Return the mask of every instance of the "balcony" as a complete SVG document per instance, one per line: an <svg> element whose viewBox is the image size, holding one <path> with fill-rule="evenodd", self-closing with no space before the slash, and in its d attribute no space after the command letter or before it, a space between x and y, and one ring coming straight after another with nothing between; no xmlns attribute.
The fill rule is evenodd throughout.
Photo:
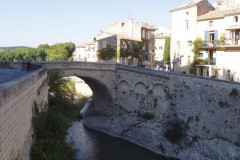
<svg viewBox="0 0 240 160"><path fill-rule="evenodd" d="M199 58L196 60L196 66L205 66L212 65L216 65L216 58L212 58L208 59L209 58L205 59Z"/></svg>
<svg viewBox="0 0 240 160"><path fill-rule="evenodd" d="M224 40L220 40L208 41L204 41L204 46L200 47L203 49L212 48L220 48L235 47L240 47L240 40L226 39Z"/></svg>

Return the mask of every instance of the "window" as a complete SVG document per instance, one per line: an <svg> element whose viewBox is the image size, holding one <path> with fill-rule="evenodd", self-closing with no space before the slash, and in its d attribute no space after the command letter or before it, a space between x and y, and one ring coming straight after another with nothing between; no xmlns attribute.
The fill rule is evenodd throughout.
<svg viewBox="0 0 240 160"><path fill-rule="evenodd" d="M124 27L124 23L122 23L122 27Z"/></svg>
<svg viewBox="0 0 240 160"><path fill-rule="evenodd" d="M203 57L203 53L199 53L199 57Z"/></svg>
<svg viewBox="0 0 240 160"><path fill-rule="evenodd" d="M103 44L103 48L106 48L107 44L106 46L106 41L104 39Z"/></svg>
<svg viewBox="0 0 240 160"><path fill-rule="evenodd" d="M209 34L209 40L213 45L214 43L214 38L215 34L214 36L214 31L210 31Z"/></svg>
<svg viewBox="0 0 240 160"><path fill-rule="evenodd" d="M213 25L213 21L209 21L209 27L212 27Z"/></svg>
<svg viewBox="0 0 240 160"><path fill-rule="evenodd" d="M177 49L180 49L180 41L177 41Z"/></svg>
<svg viewBox="0 0 240 160"><path fill-rule="evenodd" d="M189 12L186 12L186 15L189 15Z"/></svg>
<svg viewBox="0 0 240 160"><path fill-rule="evenodd" d="M146 38L146 35L145 30L142 30L142 38Z"/></svg>
<svg viewBox="0 0 240 160"><path fill-rule="evenodd" d="M146 31L146 39L149 39L149 31Z"/></svg>
<svg viewBox="0 0 240 160"><path fill-rule="evenodd" d="M191 57L189 55L188 57L188 62L186 63L190 64Z"/></svg>
<svg viewBox="0 0 240 160"><path fill-rule="evenodd" d="M148 55L144 55L143 57L143 61L148 61Z"/></svg>
<svg viewBox="0 0 240 160"><path fill-rule="evenodd" d="M146 50L149 51L149 44L147 42L146 46Z"/></svg>
<svg viewBox="0 0 240 160"><path fill-rule="evenodd" d="M189 28L189 21L187 20L185 20L185 29L188 30Z"/></svg>
<svg viewBox="0 0 240 160"><path fill-rule="evenodd" d="M192 46L192 41L188 41L188 46Z"/></svg>
<svg viewBox="0 0 240 160"><path fill-rule="evenodd" d="M234 22L238 22L238 16L234 16Z"/></svg>
<svg viewBox="0 0 240 160"><path fill-rule="evenodd" d="M161 50L164 48L161 46L160 49Z"/></svg>

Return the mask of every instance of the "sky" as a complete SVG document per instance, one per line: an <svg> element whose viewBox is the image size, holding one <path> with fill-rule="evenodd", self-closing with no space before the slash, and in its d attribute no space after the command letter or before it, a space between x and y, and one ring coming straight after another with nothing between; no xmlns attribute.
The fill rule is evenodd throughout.
<svg viewBox="0 0 240 160"><path fill-rule="evenodd" d="M95 36L97 36L100 30L104 30L114 22L120 22L129 18L132 18L136 22L146 22L152 25L158 26L159 25L165 26L171 28L171 15L169 10L192 0L0 0L0 47L19 46L37 47L40 44L48 43L50 46L57 43L72 42L78 45L92 41ZM216 1L214 0L209 0L210 4Z"/></svg>

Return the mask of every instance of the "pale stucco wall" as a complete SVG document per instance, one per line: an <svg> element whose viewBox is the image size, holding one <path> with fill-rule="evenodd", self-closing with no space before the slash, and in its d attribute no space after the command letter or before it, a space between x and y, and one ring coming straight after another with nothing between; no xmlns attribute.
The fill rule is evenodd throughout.
<svg viewBox="0 0 240 160"><path fill-rule="evenodd" d="M189 55L191 60L193 59L192 46L188 46L188 41L192 41L193 42L195 40L197 31L196 32L197 26L197 19L196 21L197 15L197 7L191 7L193 8L189 8L173 12L172 13L172 27L171 34L172 32L171 39L171 61L173 61L175 57L176 58L182 56L181 61L180 67L176 70L174 71L178 72L187 71L188 73L188 68L184 68L189 65L188 63ZM187 31L186 27L185 23L187 19L189 24L189 28ZM178 40L180 43L180 48L179 50L177 44ZM189 13L187 16L187 12Z"/></svg>
<svg viewBox="0 0 240 160"><path fill-rule="evenodd" d="M161 39L155 39L155 57L154 57L156 61L162 61L163 60L163 56L165 44L165 39L163 38Z"/></svg>

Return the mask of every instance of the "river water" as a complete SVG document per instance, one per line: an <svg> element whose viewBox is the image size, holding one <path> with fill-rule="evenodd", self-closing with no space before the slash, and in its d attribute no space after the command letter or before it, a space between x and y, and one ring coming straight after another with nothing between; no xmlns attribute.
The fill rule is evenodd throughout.
<svg viewBox="0 0 240 160"><path fill-rule="evenodd" d="M89 129L83 126L81 122L73 122L73 125L70 129L69 127L67 139L68 142L73 141L74 143L74 147L78 149L79 151L77 155L78 160L167 160L167 159L159 157L159 156L149 151L126 141L112 137Z"/></svg>

